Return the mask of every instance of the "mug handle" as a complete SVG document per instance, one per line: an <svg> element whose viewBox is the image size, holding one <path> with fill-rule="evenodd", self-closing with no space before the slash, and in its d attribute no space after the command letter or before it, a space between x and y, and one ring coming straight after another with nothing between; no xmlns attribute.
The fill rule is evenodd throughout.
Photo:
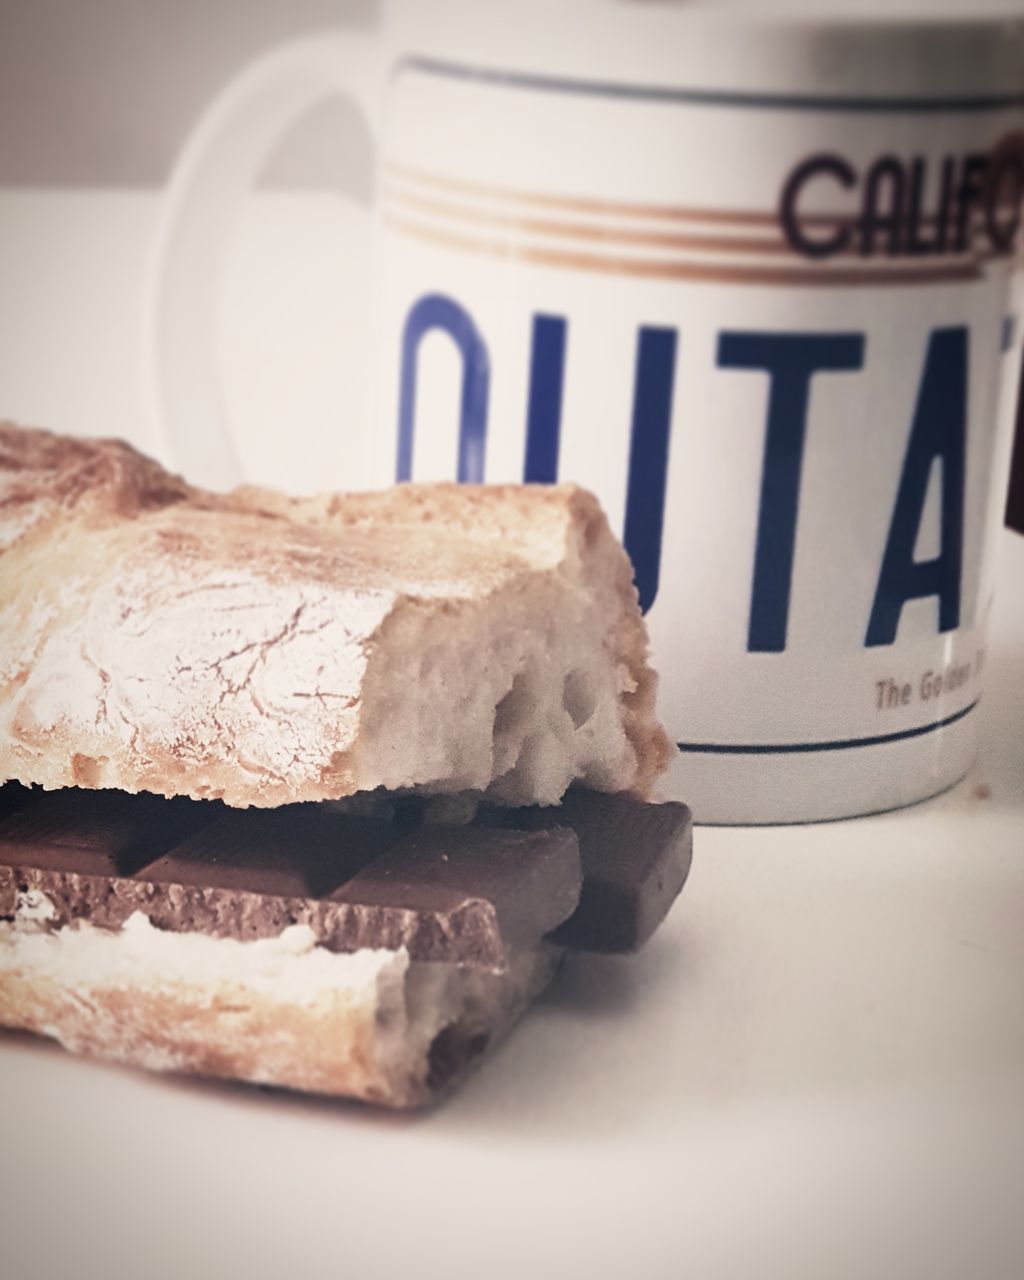
<svg viewBox="0 0 1024 1280"><path fill-rule="evenodd" d="M144 372L150 421L164 456L173 458L183 441L204 457L203 482L214 488L227 488L243 480L242 466L231 442L215 345L215 288L224 254L243 199L275 143L301 114L326 97L341 96L361 115L373 140L385 83L382 42L370 34L352 32L318 34L286 44L250 64L214 99L184 148L166 190L147 276L144 318Z"/></svg>

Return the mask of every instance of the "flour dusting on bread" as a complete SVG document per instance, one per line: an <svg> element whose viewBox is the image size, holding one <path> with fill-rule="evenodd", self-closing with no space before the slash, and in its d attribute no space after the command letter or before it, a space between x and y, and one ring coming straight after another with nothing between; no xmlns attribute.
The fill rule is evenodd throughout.
<svg viewBox="0 0 1024 1280"><path fill-rule="evenodd" d="M629 563L592 495L571 486L404 486L382 493L293 499L252 487L221 496L192 487L120 442L77 440L0 424L0 776L48 787L81 786L221 798L236 807L334 799L382 788L436 794L475 791L506 803L556 803L570 784L646 793L667 762L671 747L654 713L655 684Z"/></svg>

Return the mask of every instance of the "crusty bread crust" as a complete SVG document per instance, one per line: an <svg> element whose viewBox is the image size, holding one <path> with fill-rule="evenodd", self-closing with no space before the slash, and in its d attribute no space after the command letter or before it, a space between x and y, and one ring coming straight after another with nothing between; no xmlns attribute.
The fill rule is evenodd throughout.
<svg viewBox="0 0 1024 1280"><path fill-rule="evenodd" d="M194 488L121 442L72 439L0 424L0 777L53 788L71 785L220 798L237 807L332 799L381 788L435 792L480 791L511 803L556 803L570 783L645 794L667 763L671 747L655 715L655 684L629 563L592 495L571 486L401 486L385 493L293 499L250 487L223 496Z"/></svg>
<svg viewBox="0 0 1024 1280"><path fill-rule="evenodd" d="M0 922L0 1025L52 1037L70 1051L151 1070L237 1080L406 1108L435 1101L472 1069L554 975L561 952L547 945L522 953L502 973L409 961L404 952L328 956L317 949L268 964L259 943L160 933L138 918L123 933L70 925L51 934L20 921ZM199 942L201 962L191 962L188 949Z"/></svg>

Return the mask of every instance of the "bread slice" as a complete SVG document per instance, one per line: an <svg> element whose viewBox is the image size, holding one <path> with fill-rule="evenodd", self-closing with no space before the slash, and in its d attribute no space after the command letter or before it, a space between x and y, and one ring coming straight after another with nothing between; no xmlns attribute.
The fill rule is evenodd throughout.
<svg viewBox="0 0 1024 1280"><path fill-rule="evenodd" d="M310 928L296 924L277 937L251 941L160 931L138 912L116 931L81 922L48 932L45 897L23 893L15 919L0 922L0 1025L51 1036L73 1052L148 1069L233 1079L361 1100L394 1107L412 1107L434 1101L472 1068L553 976L562 953L547 944L524 951L503 971L410 961L405 950L333 954L316 945Z"/></svg>
<svg viewBox="0 0 1024 1280"><path fill-rule="evenodd" d="M194 488L121 442L72 439L0 423L0 777L51 788L76 786L222 799L232 806L275 806L296 801L336 799L381 788L435 793L480 792L500 802L554 804L570 784L646 794L672 750L655 714L655 683L629 562L592 495L571 486L401 486L387 492L294 499L252 487L221 495Z"/></svg>

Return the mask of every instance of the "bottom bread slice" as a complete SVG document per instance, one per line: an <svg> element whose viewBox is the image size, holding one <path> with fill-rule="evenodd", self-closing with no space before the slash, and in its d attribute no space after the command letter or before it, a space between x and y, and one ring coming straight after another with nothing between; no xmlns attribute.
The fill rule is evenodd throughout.
<svg viewBox="0 0 1024 1280"><path fill-rule="evenodd" d="M412 1107L432 1101L474 1065L553 977L562 952L547 944L521 952L503 972L442 963L411 962L405 951L367 950L341 955L318 947L308 926L293 925L276 937L250 941L158 930L139 912L114 931L81 922L55 930L44 929L50 903L40 894L22 903L16 919L0 923L0 1025L50 1036L72 1051L158 1071L184 1072L360 1099L394 1107Z"/></svg>

